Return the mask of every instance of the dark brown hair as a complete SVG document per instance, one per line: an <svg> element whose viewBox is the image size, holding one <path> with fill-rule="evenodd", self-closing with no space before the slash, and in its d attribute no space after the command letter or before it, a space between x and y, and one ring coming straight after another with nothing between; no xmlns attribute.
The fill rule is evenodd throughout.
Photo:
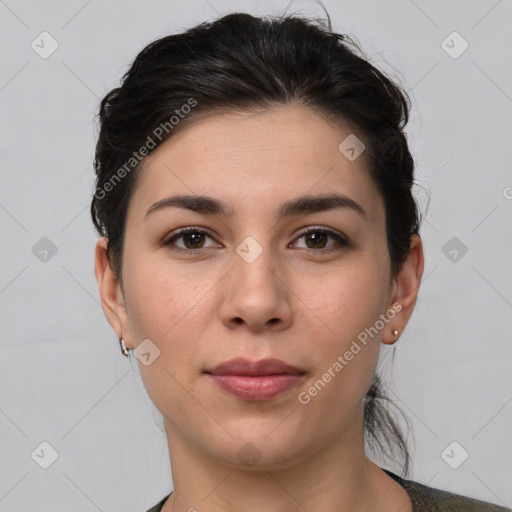
<svg viewBox="0 0 512 512"><path fill-rule="evenodd" d="M92 220L99 234L108 238L108 253L111 264L122 285L122 257L127 208L134 189L140 164L148 154L197 116L215 111L251 111L294 102L312 109L330 119L349 124L366 146L364 157L369 172L384 200L388 248L391 261L391 272L394 277L409 254L411 234L419 234L419 213L412 193L414 165L403 130L408 120L410 101L405 91L368 61L351 37L332 32L331 24L296 16L256 17L242 13L233 13L211 22L205 22L182 33L165 36L147 45L137 56L118 87L110 91L102 100L99 113L100 128L95 157L96 189L91 206ZM364 428L369 447L394 460L393 450L397 448L403 458L403 475L408 473L410 458L406 442L399 427L382 401L390 402L383 394L379 377L375 376L364 403Z"/></svg>

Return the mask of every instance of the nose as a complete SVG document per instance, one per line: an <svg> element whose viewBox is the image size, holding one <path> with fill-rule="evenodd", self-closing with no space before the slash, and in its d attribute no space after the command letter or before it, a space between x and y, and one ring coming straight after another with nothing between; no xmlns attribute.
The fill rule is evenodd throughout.
<svg viewBox="0 0 512 512"><path fill-rule="evenodd" d="M233 266L231 270L222 281L222 300L220 311L223 324L227 327L233 329L245 329L252 332L277 331L288 328L293 320L293 311L291 301L293 294L289 286L286 282L286 277L280 274L276 265L271 266L272 262L270 251L265 249L254 261L246 260L237 254L233 254Z"/></svg>

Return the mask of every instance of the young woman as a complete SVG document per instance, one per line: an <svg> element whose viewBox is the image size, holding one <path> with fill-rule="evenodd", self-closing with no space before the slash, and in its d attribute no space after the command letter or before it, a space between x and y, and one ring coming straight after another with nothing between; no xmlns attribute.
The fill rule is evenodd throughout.
<svg viewBox="0 0 512 512"><path fill-rule="evenodd" d="M428 487L380 467L367 456L365 446L402 451L405 476L410 458L401 431L378 399L383 396L376 370L381 343L394 344L406 327L415 305L424 265L417 207L411 193L414 166L403 130L408 120L408 95L360 55L354 42L317 22L293 17L261 18L237 13L152 42L137 57L120 85L102 100L96 158L97 183L90 213L101 237L96 246L96 274L105 315L117 334L124 354L134 349L147 393L163 416L175 487L150 512L221 511L336 511L507 510L502 507Z"/></svg>

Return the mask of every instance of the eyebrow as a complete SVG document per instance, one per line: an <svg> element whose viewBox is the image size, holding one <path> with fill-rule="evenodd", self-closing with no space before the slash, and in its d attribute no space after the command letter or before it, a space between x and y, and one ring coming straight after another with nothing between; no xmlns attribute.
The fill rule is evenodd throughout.
<svg viewBox="0 0 512 512"><path fill-rule="evenodd" d="M309 195L301 196L283 203L278 209L277 216L281 219L285 217L301 214L308 214L346 208L356 212L366 219L368 219L367 213L362 206L347 196L338 194L329 194L327 195L313 196ZM145 215L146 219L150 213L172 207L184 209L207 215L222 215L226 217L231 217L235 211L222 201L211 197L199 195L176 195L159 200L149 207Z"/></svg>

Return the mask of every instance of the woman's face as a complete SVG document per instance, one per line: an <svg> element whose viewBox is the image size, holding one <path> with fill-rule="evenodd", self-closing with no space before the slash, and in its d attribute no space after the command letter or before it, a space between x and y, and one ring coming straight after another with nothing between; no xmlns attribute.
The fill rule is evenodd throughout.
<svg viewBox="0 0 512 512"><path fill-rule="evenodd" d="M146 391L163 416L168 439L231 465L246 464L251 457L262 467L286 467L342 439L362 440L362 402L375 373L381 340L395 328L404 326L404 319L391 308L396 299L397 283L391 278L383 201L365 167L363 156L354 159L351 150L343 154L338 147L350 133L301 106L282 106L263 113L229 113L208 116L182 129L146 159L127 213L122 275L125 296L116 288L118 303L112 309L111 322L131 349L145 343L139 367ZM258 361L269 358L280 360L298 369L298 375L223 377L209 375L217 365L236 358ZM203 203L156 207L161 200L181 195L210 197L209 208L199 208ZM309 208L298 199L306 196L312 199L335 195L351 199L352 203L325 201ZM185 228L194 228L192 233L178 235ZM222 213L216 205L221 203L227 211Z"/></svg>

